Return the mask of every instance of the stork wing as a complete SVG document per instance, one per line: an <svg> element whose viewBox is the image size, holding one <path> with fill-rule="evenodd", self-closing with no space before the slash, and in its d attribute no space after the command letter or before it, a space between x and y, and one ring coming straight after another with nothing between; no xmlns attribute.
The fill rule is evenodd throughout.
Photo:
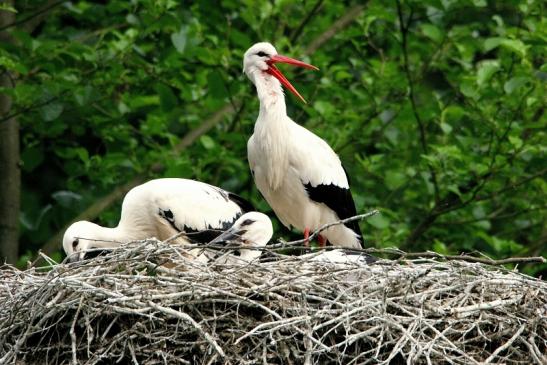
<svg viewBox="0 0 547 365"><path fill-rule="evenodd" d="M324 204L335 212L339 219L345 219L356 215L356 208L349 187L349 180L338 156L325 141L301 126L295 125L297 127L295 135L295 141L291 144L296 150L290 154L291 158L291 166L297 171L310 199L316 202ZM361 237L363 236L357 221L353 221L344 224Z"/></svg>
<svg viewBox="0 0 547 365"><path fill-rule="evenodd" d="M214 186L193 180L175 179L160 179L164 181L159 192L153 197L155 209L160 219L178 232L184 232L190 240L198 242L208 242L230 227L243 213L244 208L248 208L249 203L242 198L236 196L232 199L232 194Z"/></svg>
<svg viewBox="0 0 547 365"><path fill-rule="evenodd" d="M236 203L241 209L243 213L252 212L250 211L255 211L255 209L251 202L240 196L236 194L229 192L228 191L228 196L230 200Z"/></svg>

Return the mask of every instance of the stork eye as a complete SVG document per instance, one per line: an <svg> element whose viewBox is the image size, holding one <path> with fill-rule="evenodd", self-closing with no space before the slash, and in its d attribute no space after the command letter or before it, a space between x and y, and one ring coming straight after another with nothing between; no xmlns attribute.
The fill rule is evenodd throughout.
<svg viewBox="0 0 547 365"><path fill-rule="evenodd" d="M78 239L76 239L72 242L72 246L74 250L78 245L79 242Z"/></svg>
<svg viewBox="0 0 547 365"><path fill-rule="evenodd" d="M268 54L262 51L259 52L255 54L258 55L260 57L270 56Z"/></svg>
<svg viewBox="0 0 547 365"><path fill-rule="evenodd" d="M253 221L255 220L247 219L241 223L241 226L246 226L251 224L255 222Z"/></svg>

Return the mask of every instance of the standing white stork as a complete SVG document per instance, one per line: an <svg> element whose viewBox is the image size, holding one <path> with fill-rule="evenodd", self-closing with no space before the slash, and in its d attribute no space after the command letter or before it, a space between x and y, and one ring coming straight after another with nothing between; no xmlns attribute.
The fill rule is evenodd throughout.
<svg viewBox="0 0 547 365"><path fill-rule="evenodd" d="M114 228L103 227L89 221L79 221L72 224L65 232L63 240L64 251L71 260L80 260L84 258L86 250L97 248L111 249L117 247L123 243L154 237L160 240L164 240L174 236L178 233L184 232L174 243L185 243L194 242L205 243L210 241L227 229L243 214L254 209L248 201L234 194L217 187L201 182L193 180L174 178L163 178L149 181L130 190L124 198L122 205L121 216L118 226Z"/></svg>
<svg viewBox="0 0 547 365"><path fill-rule="evenodd" d="M285 63L310 69L318 69L314 66L288 57L279 55L272 44L264 42L254 45L245 52L243 65L245 74L255 84L260 104L260 109L253 133L248 142L248 159L256 185L283 224L288 227L292 226L304 232L304 238L308 238L310 230L315 230L323 225L356 215L356 209L349 188L348 178L338 156L326 142L292 120L287 116L282 84L304 102L302 97L274 64ZM354 248L362 247L362 236L358 223L353 221L344 225L336 225L322 232L318 238L320 245L324 246L327 240L333 245Z"/></svg>

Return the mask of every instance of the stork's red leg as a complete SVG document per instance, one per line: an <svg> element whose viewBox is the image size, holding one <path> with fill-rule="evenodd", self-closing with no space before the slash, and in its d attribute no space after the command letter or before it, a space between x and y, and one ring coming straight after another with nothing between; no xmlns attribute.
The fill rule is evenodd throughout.
<svg viewBox="0 0 547 365"><path fill-rule="evenodd" d="M321 235L318 235L319 247L321 247L322 248L326 246L327 239L325 239L327 238Z"/></svg>
<svg viewBox="0 0 547 365"><path fill-rule="evenodd" d="M309 238L310 230L307 226L304 231L304 245L305 247L309 247Z"/></svg>

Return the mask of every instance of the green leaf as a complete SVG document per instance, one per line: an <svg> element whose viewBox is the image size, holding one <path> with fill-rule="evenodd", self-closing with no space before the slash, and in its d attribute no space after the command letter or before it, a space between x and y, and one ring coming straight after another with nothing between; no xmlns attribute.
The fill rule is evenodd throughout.
<svg viewBox="0 0 547 365"><path fill-rule="evenodd" d="M504 85L504 90L507 94L511 94L515 91L524 86L530 81L531 81L529 77L514 77L507 81Z"/></svg>
<svg viewBox="0 0 547 365"><path fill-rule="evenodd" d="M25 172L31 172L44 161L44 149L39 146L34 146L29 148L24 149L21 154L21 159L23 163L22 167Z"/></svg>
<svg viewBox="0 0 547 365"><path fill-rule="evenodd" d="M178 102L177 98L169 86L159 83L155 85L155 89L159 96L161 109L165 112L169 111L176 107Z"/></svg>
<svg viewBox="0 0 547 365"><path fill-rule="evenodd" d="M6 69L11 70L18 72L22 74L27 74L28 70L26 66L25 65L14 58L1 55L0 56L0 65L1 67L5 67Z"/></svg>
<svg viewBox="0 0 547 365"><path fill-rule="evenodd" d="M122 101L120 101L117 106L117 108L120 114L126 114L130 112L131 110L127 104L126 104Z"/></svg>
<svg viewBox="0 0 547 365"><path fill-rule="evenodd" d="M42 118L46 121L52 121L56 119L60 116L63 111L64 107L62 103L58 102L51 102L41 107L39 111Z"/></svg>
<svg viewBox="0 0 547 365"><path fill-rule="evenodd" d="M178 32L172 33L171 36L171 40L173 44L179 53L183 54L185 50L187 42L188 26L183 25Z"/></svg>
<svg viewBox="0 0 547 365"><path fill-rule="evenodd" d="M443 109L443 110L441 114L441 124L443 124L456 123L460 121L466 113L464 109L460 106L456 105L451 105ZM446 132L443 128L444 133L448 133L450 132Z"/></svg>
<svg viewBox="0 0 547 365"><path fill-rule="evenodd" d="M491 37L493 38L489 38L484 41L484 50L487 52L491 51L493 49L498 47L501 43L503 39L504 38L496 37Z"/></svg>
<svg viewBox="0 0 547 365"><path fill-rule="evenodd" d="M489 81L494 74L500 69L500 64L498 60L486 60L481 62L478 68L477 75L477 83L479 87L482 87L485 83Z"/></svg>
<svg viewBox="0 0 547 365"><path fill-rule="evenodd" d="M320 100L315 102L313 106L316 111L320 114L324 116L328 116L334 113L335 109L333 105L329 102L327 101L322 101Z"/></svg>
<svg viewBox="0 0 547 365"><path fill-rule="evenodd" d="M232 29L229 33L230 40L237 46L244 49L249 46L252 42L251 38L246 34L236 29Z"/></svg>
<svg viewBox="0 0 547 365"><path fill-rule="evenodd" d="M516 149L520 149L522 147L523 143L522 139L517 136L509 136L508 138L510 142Z"/></svg>
<svg viewBox="0 0 547 365"><path fill-rule="evenodd" d="M18 13L18 11L12 6L8 4L1 3L0 6L0 10L5 11L11 12L14 13Z"/></svg>
<svg viewBox="0 0 547 365"><path fill-rule="evenodd" d="M473 216L478 219L481 219L486 217L486 213L483 205L482 204L478 204L473 207L472 212Z"/></svg>
<svg viewBox="0 0 547 365"><path fill-rule="evenodd" d="M208 135L204 135L200 137L200 142L205 149L210 150L214 148L216 144L214 140L209 136Z"/></svg>
<svg viewBox="0 0 547 365"><path fill-rule="evenodd" d="M450 124L441 122L440 125L440 126L442 130L445 134L449 134L451 133L453 129L451 125Z"/></svg>
<svg viewBox="0 0 547 365"><path fill-rule="evenodd" d="M475 100L477 100L480 98L480 94L478 90L476 85L469 80L463 80L461 84L460 85L460 91L466 96Z"/></svg>
<svg viewBox="0 0 547 365"><path fill-rule="evenodd" d="M445 255L449 253L449 251L446 245L447 244L445 244L437 239L435 239L434 242L433 246L433 250L438 253L443 254Z"/></svg>
<svg viewBox="0 0 547 365"><path fill-rule="evenodd" d="M366 221L374 227L380 229L384 229L390 226L390 221L388 218L381 214L377 214L367 219Z"/></svg>
<svg viewBox="0 0 547 365"><path fill-rule="evenodd" d="M385 129L384 134L389 141L390 142L394 145L395 145L398 143L400 134L400 130L397 128L391 127L390 129L389 127Z"/></svg>
<svg viewBox="0 0 547 365"><path fill-rule="evenodd" d="M222 76L219 71L214 71L207 74L208 88L209 92L214 98L219 99L223 99L227 96L226 87L223 81Z"/></svg>
<svg viewBox="0 0 547 365"><path fill-rule="evenodd" d="M443 34L441 30L436 26L432 24L428 24L426 23L421 26L422 31L424 35L431 39L435 42L439 43L441 42L443 38Z"/></svg>
<svg viewBox="0 0 547 365"><path fill-rule="evenodd" d="M394 190L396 189L405 183L407 178L405 174L401 172L397 171L395 171L389 170L385 175L385 181L386 185L390 190Z"/></svg>
<svg viewBox="0 0 547 365"><path fill-rule="evenodd" d="M521 40L505 39L501 42L501 46L502 46L507 49L518 54L522 58L526 56L527 47Z"/></svg>
<svg viewBox="0 0 547 365"><path fill-rule="evenodd" d="M494 38L489 38L484 41L484 46L486 53L497 47L502 47L508 50L517 54L522 58L526 56L527 48L528 48L521 40L509 39L510 38L492 37Z"/></svg>
<svg viewBox="0 0 547 365"><path fill-rule="evenodd" d="M86 86L78 88L75 89L74 94L75 99L78 105L83 106L89 103L91 99L93 91L92 87L88 85L86 85Z"/></svg>
<svg viewBox="0 0 547 365"><path fill-rule="evenodd" d="M129 107L132 109L137 109L149 106L159 105L160 103L160 99L158 95L140 95L138 96L134 96L129 102Z"/></svg>

